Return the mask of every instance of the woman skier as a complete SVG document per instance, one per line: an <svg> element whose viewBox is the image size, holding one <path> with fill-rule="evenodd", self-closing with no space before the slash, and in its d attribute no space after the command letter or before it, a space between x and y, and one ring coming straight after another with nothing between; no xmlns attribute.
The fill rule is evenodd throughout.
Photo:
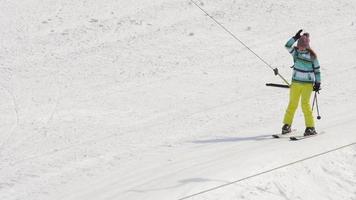
<svg viewBox="0 0 356 200"><path fill-rule="evenodd" d="M289 52L293 57L294 62L293 69L292 82L290 87L289 104L285 113L284 117L282 130L282 134L286 134L291 132L291 126L293 121L294 115L299 103L300 98L301 100L301 105L304 116L306 128L304 134L305 136L317 134L315 127L314 120L310 103L310 98L313 90L317 92L320 90L321 79L320 74L320 68L317 56L314 51L310 48L309 44L310 40L309 33L304 33L302 36L301 34L303 30L299 30L295 35L295 36L288 40L285 46ZM296 46L292 45L297 42Z"/></svg>

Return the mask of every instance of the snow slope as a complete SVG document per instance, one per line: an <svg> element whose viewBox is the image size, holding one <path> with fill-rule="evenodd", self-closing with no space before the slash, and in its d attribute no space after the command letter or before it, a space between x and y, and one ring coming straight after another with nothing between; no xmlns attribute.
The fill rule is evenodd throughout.
<svg viewBox="0 0 356 200"><path fill-rule="evenodd" d="M356 2L350 0L272 1L212 0L199 1L201 6L273 66L278 67L281 74L289 78L292 59L282 45L301 27L311 34L311 44L318 54L322 69L322 89L319 99L322 120L317 121L317 130L325 133L315 138L297 142L270 139L270 135L279 132L288 97L288 90L264 87L265 82L282 82L270 69L224 31L189 1L161 0L119 1L107 0L102 1L84 0L72 1L2 0L0 8L1 41L0 56L0 199L52 200L109 199L179 199L221 185L230 185L196 196L189 199L356 199L356 147L352 146L233 184L228 183L320 153L355 142L356 56ZM304 128L301 111L296 114L294 127L301 133Z"/></svg>

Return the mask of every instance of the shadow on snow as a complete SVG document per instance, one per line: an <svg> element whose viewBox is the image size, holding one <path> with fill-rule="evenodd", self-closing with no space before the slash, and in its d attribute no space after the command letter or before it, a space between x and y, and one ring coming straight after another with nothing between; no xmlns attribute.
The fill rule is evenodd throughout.
<svg viewBox="0 0 356 200"><path fill-rule="evenodd" d="M213 139L197 140L192 141L192 143L200 144L215 143L221 143L234 142L251 141L256 141L267 140L272 139L272 138L271 134L267 135L252 136L246 137L225 137Z"/></svg>

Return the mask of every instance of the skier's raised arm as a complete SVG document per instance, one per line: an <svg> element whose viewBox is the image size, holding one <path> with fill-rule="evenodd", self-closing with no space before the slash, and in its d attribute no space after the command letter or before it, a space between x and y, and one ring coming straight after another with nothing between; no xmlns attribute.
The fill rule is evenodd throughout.
<svg viewBox="0 0 356 200"><path fill-rule="evenodd" d="M301 36L302 29L298 31L293 37L289 39L285 45L285 46L289 53L291 53L293 56L295 52L295 47L294 49L293 45Z"/></svg>

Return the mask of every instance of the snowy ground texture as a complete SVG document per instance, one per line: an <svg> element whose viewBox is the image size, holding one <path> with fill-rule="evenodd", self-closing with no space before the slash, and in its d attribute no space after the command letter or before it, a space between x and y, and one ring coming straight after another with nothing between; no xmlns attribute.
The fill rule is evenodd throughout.
<svg viewBox="0 0 356 200"><path fill-rule="evenodd" d="M311 33L311 46L318 54L322 69L322 89L319 99L322 120L317 121L317 131L326 133L311 139L295 142L271 139L270 134L279 133L284 112L288 102L288 89L266 88L265 82L282 83L269 68L223 30L188 0L141 0L135 1L113 0L49 0L0 0L0 168L0 200L177 200L199 192L225 184L230 185L189 198L197 200L264 199L278 200L283 199L356 199L356 146L351 146L233 184L231 182L348 144L356 142L356 11L356 0L270 0L202 0L196 2L252 49L289 79L291 75L292 60L283 45L300 27ZM294 127L300 134L304 129L302 113L297 111Z"/></svg>

